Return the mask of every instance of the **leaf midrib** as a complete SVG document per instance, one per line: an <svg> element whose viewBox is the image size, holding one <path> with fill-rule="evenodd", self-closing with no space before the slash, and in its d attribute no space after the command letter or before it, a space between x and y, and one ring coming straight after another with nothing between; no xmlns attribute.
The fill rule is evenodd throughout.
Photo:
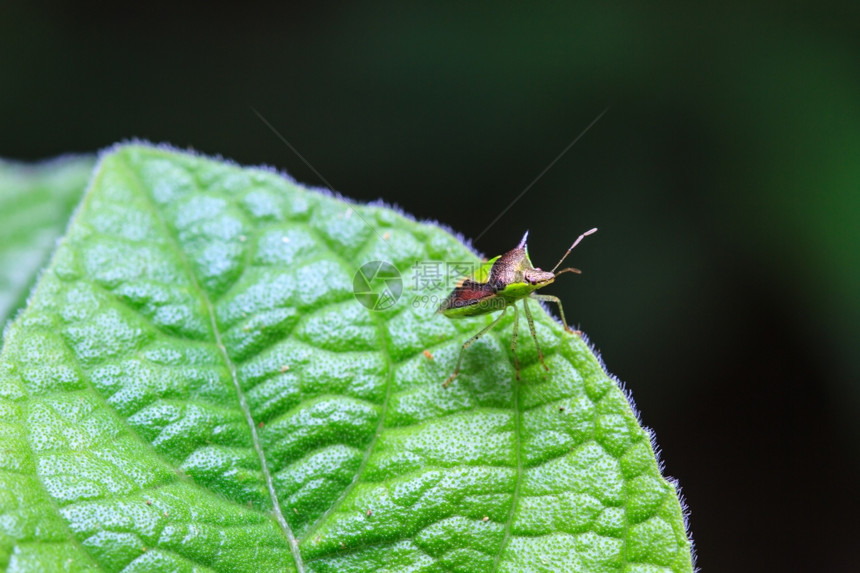
<svg viewBox="0 0 860 573"><path fill-rule="evenodd" d="M284 517L274 486L272 477L247 400L240 386L236 372L236 366L230 358L223 343L211 301L204 288L200 284L178 240L171 231L171 229L147 191L135 169L129 164L127 158L122 158L124 168L137 185L139 191L162 228L163 234L168 240L171 249L175 252L199 297L203 302L209 318L215 342L222 357L230 372L232 382L239 401L239 405L250 431L254 448L260 461L261 469L273 509L275 519L287 541L294 559L298 573L304 573L305 569L297 541L289 524Z"/></svg>

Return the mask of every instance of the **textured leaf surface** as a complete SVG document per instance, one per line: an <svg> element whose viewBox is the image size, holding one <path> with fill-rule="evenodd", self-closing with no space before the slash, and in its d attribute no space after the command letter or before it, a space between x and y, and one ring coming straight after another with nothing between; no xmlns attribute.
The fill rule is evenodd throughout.
<svg viewBox="0 0 860 573"><path fill-rule="evenodd" d="M551 371L544 376L531 340L521 337L522 380L516 383L509 349L511 319L470 347L461 375L447 391L440 386L454 366L461 342L493 317L451 321L418 298L412 271L422 261L476 261L475 256L449 234L432 225L418 224L382 207L356 206L304 189L278 175L143 146L120 147L104 157L86 197L27 308L10 329L0 367L0 564L13 571L642 571L691 571L690 549L676 492L661 476L646 432L639 426L623 394L580 339L565 332L541 310L536 325ZM404 273L404 295L388 310L374 312L357 303L352 291L356 267L370 260L389 261Z"/></svg>
<svg viewBox="0 0 860 573"><path fill-rule="evenodd" d="M21 306L22 307L39 271L48 260L49 256L67 224L73 208L78 204L93 167L94 159L90 157L75 157L61 159L38 165L26 165L0 161L0 330Z"/></svg>

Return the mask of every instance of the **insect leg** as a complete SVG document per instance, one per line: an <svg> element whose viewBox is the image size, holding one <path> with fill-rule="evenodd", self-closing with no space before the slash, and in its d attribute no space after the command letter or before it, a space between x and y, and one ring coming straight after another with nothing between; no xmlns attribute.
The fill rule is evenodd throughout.
<svg viewBox="0 0 860 573"><path fill-rule="evenodd" d="M553 302L558 305L560 316L564 327L567 332L572 333L574 332L569 327L565 318L561 301L557 296L533 293L530 296L530 298L546 302Z"/></svg>
<svg viewBox="0 0 860 573"><path fill-rule="evenodd" d="M545 370L548 371L550 370L544 361L544 357L539 344L533 319L532 315L527 302L527 298L523 298L523 305L529 326L531 334L534 340L538 354L539 359Z"/></svg>
<svg viewBox="0 0 860 573"><path fill-rule="evenodd" d="M443 388L447 388L450 383L456 378L459 373L465 351L470 345L490 330L505 316L508 307L505 307L497 318L491 323L469 339L462 345L457 364L453 374L447 378L443 384Z"/></svg>
<svg viewBox="0 0 860 573"><path fill-rule="evenodd" d="M515 363L516 380L520 380L520 367L518 357L516 353L516 350L518 338L518 323L519 319L516 304L512 304L510 305L514 312L514 319L511 343L511 349Z"/></svg>

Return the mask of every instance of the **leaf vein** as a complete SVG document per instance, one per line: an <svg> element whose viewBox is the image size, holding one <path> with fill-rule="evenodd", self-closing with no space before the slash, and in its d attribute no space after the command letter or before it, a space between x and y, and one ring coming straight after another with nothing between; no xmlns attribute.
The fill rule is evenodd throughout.
<svg viewBox="0 0 860 573"><path fill-rule="evenodd" d="M272 504L276 520L282 532L286 538L296 565L298 573L304 573L304 567L298 544L290 526L283 515L266 459L247 400L239 382L236 370L236 366L230 358L222 341L211 300L193 272L188 258L178 243L178 239L171 234L169 227L143 185L138 181L140 190L162 225L165 236L171 239L171 246L182 263L188 276L203 302L207 312L217 347L230 372L232 382L239 401L239 405L246 419L254 446L261 464L261 469ZM132 169L128 170L137 177L137 173Z"/></svg>

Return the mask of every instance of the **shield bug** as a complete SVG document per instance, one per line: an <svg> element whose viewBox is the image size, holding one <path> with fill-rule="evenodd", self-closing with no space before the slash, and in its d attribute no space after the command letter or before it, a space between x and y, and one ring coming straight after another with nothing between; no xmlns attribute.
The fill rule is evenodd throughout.
<svg viewBox="0 0 860 573"><path fill-rule="evenodd" d="M539 360L548 372L538 341L532 315L526 299L557 303L565 330L573 332L567 324L560 299L556 296L539 294L534 292L552 283L560 275L567 272L580 273L579 269L568 267L556 272L558 268L574 248L587 236L598 231L594 227L578 237L551 271L544 271L533 266L527 251L527 231L517 247L484 263L473 275L462 280L442 303L437 311L449 318L460 318L502 311L498 318L469 339L462 345L455 370L442 385L446 388L458 375L466 349L495 326L505 315L509 307L514 311L513 332L511 342L511 350L514 357L516 374L519 380L519 361L516 354L518 331L518 311L516 303L522 300L527 321L538 352Z"/></svg>

